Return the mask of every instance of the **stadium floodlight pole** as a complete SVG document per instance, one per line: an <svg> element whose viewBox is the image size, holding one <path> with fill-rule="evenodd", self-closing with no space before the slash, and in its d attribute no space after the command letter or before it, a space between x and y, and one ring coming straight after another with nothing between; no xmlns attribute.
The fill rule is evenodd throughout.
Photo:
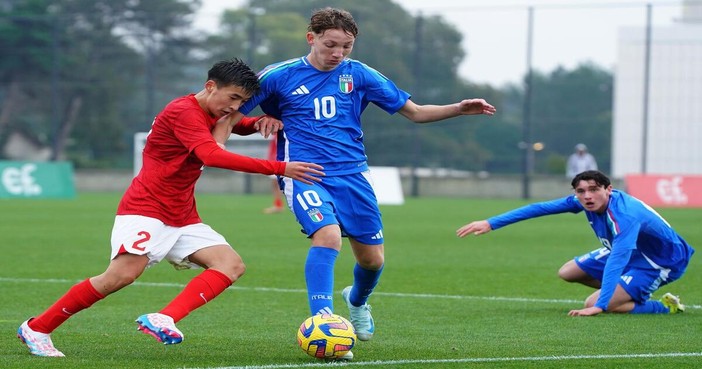
<svg viewBox="0 0 702 369"><path fill-rule="evenodd" d="M255 54L257 39L257 17L261 16L265 14L265 8L251 7L248 9L249 23L248 45L247 50L247 64L253 68L254 68L255 58ZM253 174L247 173L244 176L244 193L249 194L253 193Z"/></svg>
<svg viewBox="0 0 702 369"><path fill-rule="evenodd" d="M643 101L642 126L642 145L641 174L647 174L647 163L649 116L650 69L651 50L652 14L652 4L649 2L646 6L645 46L644 59Z"/></svg>
<svg viewBox="0 0 702 369"><path fill-rule="evenodd" d="M59 35L59 18L53 20L53 26L51 30L51 48L52 52L51 61L51 95L52 127L52 147L50 160L55 162L59 158L62 147L60 139L61 135L60 106L60 94L59 90L60 76L59 72L60 66L60 60L59 60L61 51L58 39Z"/></svg>
<svg viewBox="0 0 702 369"><path fill-rule="evenodd" d="M532 153L533 147L531 140L531 125L530 116L532 81L532 56L533 22L533 7L529 5L528 10L527 35L527 50L526 60L527 70L525 78L525 85L523 107L523 124L522 141L519 146L523 151L522 186L522 199L530 199L530 178L533 165Z"/></svg>
<svg viewBox="0 0 702 369"><path fill-rule="evenodd" d="M414 124L412 128L413 139L412 158L411 183L411 189L410 193L412 197L419 197L419 186L418 167L420 163L421 153L421 140L419 136L419 124ZM416 19L415 28L415 40L414 61L413 65L414 73L414 91L421 91L421 83L420 76L422 75L421 70L422 42L423 14L419 12Z"/></svg>
<svg viewBox="0 0 702 369"><path fill-rule="evenodd" d="M144 39L144 44L145 48L144 53L144 76L146 100L145 113L144 121L149 123L153 122L157 113L155 106L156 95L155 88L155 79L156 67L155 62L157 45L155 40L146 36Z"/></svg>
<svg viewBox="0 0 702 369"><path fill-rule="evenodd" d="M265 14L266 10L264 8L252 7L248 9L249 21L249 37L247 51L247 64L253 68L255 60L255 53L257 41L257 18Z"/></svg>

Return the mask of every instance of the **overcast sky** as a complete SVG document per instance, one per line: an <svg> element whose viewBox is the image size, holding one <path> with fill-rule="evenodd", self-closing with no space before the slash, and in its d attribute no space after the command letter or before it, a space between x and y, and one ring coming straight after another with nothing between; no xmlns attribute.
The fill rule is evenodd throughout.
<svg viewBox="0 0 702 369"><path fill-rule="evenodd" d="M516 0L393 0L414 15L439 15L463 33L463 48L468 53L460 66L459 74L470 81L500 86L505 83L519 83L527 68L527 44L528 6L533 7L533 23L532 66L539 71L548 72L559 66L572 68L583 62L592 62L611 70L616 66L617 31L622 27L643 27L646 23L646 3L653 4L652 23L655 27L668 26L678 21L682 14L682 1L676 0L540 0L536 1ZM203 5L196 21L198 27L217 19L224 9L241 7L245 0L203 0ZM302 34L299 42L304 42Z"/></svg>

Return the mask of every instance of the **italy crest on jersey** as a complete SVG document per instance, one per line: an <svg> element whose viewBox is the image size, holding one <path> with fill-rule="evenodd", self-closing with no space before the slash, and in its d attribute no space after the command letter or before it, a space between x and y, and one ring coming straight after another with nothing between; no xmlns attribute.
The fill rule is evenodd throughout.
<svg viewBox="0 0 702 369"><path fill-rule="evenodd" d="M313 222L317 223L323 220L324 217L323 216L319 209L315 208L313 209L312 209L307 212L309 216Z"/></svg>
<svg viewBox="0 0 702 369"><path fill-rule="evenodd" d="M353 91L353 76L351 75L340 75L339 78L339 88L341 92L347 94Z"/></svg>

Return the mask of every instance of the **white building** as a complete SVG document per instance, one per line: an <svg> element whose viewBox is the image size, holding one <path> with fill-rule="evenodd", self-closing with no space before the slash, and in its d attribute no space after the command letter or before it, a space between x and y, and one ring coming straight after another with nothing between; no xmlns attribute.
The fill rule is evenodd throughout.
<svg viewBox="0 0 702 369"><path fill-rule="evenodd" d="M618 55L615 81L612 160L612 177L621 178L628 174L640 173L653 174L702 174L702 2L686 2L683 16L677 24L664 27L653 27L651 32L647 131L644 127L645 63L646 29L642 27L629 27L620 29L618 40Z"/></svg>

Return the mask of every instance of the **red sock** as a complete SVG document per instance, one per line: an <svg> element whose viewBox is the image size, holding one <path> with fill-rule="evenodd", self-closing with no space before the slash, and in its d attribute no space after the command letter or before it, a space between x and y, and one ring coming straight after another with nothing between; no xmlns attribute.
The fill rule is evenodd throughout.
<svg viewBox="0 0 702 369"><path fill-rule="evenodd" d="M233 282L223 273L213 269L207 269L190 281L181 292L166 306L159 313L170 316L177 322L181 320L191 312L213 299L229 287Z"/></svg>
<svg viewBox="0 0 702 369"><path fill-rule="evenodd" d="M73 315L89 307L105 297L96 290L91 284L89 278L71 287L65 294L44 312L37 317L31 320L28 324L32 330L43 333L50 333Z"/></svg>
<svg viewBox="0 0 702 369"><path fill-rule="evenodd" d="M278 208L281 208L283 206L282 199L279 197L275 197L274 202L274 206Z"/></svg>

